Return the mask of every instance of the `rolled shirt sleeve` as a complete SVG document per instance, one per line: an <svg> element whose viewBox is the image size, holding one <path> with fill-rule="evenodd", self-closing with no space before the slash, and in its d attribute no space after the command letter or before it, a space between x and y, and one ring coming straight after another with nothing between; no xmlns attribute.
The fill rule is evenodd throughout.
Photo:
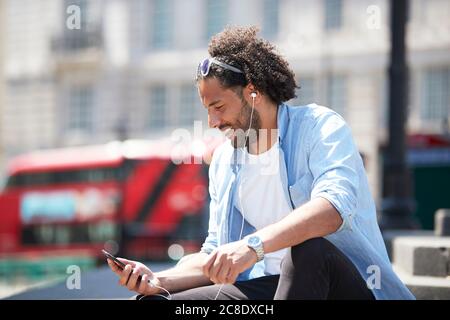
<svg viewBox="0 0 450 320"><path fill-rule="evenodd" d="M309 164L313 177L313 181L311 195L311 199L319 197L325 198L333 205L340 215L343 221L337 232L345 229L352 230L352 219L356 213L357 195L359 180L356 168L360 159L359 153L355 145L350 129L342 117L333 112L329 112L320 115L310 131L311 135L309 142Z"/></svg>

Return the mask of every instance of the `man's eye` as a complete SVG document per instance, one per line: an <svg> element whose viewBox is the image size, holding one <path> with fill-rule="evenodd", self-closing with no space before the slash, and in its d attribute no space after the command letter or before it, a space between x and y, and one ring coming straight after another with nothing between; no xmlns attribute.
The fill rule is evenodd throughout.
<svg viewBox="0 0 450 320"><path fill-rule="evenodd" d="M218 110L223 108L225 106L223 105L219 105L221 106L216 106L215 109Z"/></svg>

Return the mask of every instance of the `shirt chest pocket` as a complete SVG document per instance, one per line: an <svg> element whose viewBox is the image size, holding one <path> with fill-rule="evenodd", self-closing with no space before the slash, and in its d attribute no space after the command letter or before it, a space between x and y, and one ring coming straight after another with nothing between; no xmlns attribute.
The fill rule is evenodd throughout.
<svg viewBox="0 0 450 320"><path fill-rule="evenodd" d="M312 180L311 176L307 174L305 174L293 184L294 185L289 186L289 191L292 201L295 206L295 208L297 208L310 200Z"/></svg>

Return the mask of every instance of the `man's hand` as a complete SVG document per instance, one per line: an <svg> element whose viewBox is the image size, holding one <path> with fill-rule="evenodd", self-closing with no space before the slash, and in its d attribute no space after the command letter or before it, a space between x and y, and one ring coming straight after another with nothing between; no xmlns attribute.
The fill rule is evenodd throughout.
<svg viewBox="0 0 450 320"><path fill-rule="evenodd" d="M213 251L206 259L202 268L204 275L210 279L213 282L217 284L231 284L235 282L239 274L249 268L257 262L257 256L255 251L247 246L245 240L241 240L221 246Z"/></svg>
<svg viewBox="0 0 450 320"><path fill-rule="evenodd" d="M157 286L161 287L161 284L158 278L154 276L153 272L142 263L121 258L117 258L121 261L126 265L124 270L120 269L117 264L109 259L107 259L108 264L114 273L115 272L119 277L119 285L127 287L130 291L134 291L140 294L145 295L153 295L161 292L159 288L149 285L148 280L152 278ZM139 282L138 280L139 274L142 276Z"/></svg>

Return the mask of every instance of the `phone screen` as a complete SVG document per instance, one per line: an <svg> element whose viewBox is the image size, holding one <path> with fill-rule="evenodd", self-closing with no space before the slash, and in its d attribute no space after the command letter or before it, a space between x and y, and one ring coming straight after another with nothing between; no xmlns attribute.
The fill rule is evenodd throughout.
<svg viewBox="0 0 450 320"><path fill-rule="evenodd" d="M126 268L125 267L125 264L119 260L114 256L105 250L102 249L102 253L109 259L113 261L122 269Z"/></svg>

